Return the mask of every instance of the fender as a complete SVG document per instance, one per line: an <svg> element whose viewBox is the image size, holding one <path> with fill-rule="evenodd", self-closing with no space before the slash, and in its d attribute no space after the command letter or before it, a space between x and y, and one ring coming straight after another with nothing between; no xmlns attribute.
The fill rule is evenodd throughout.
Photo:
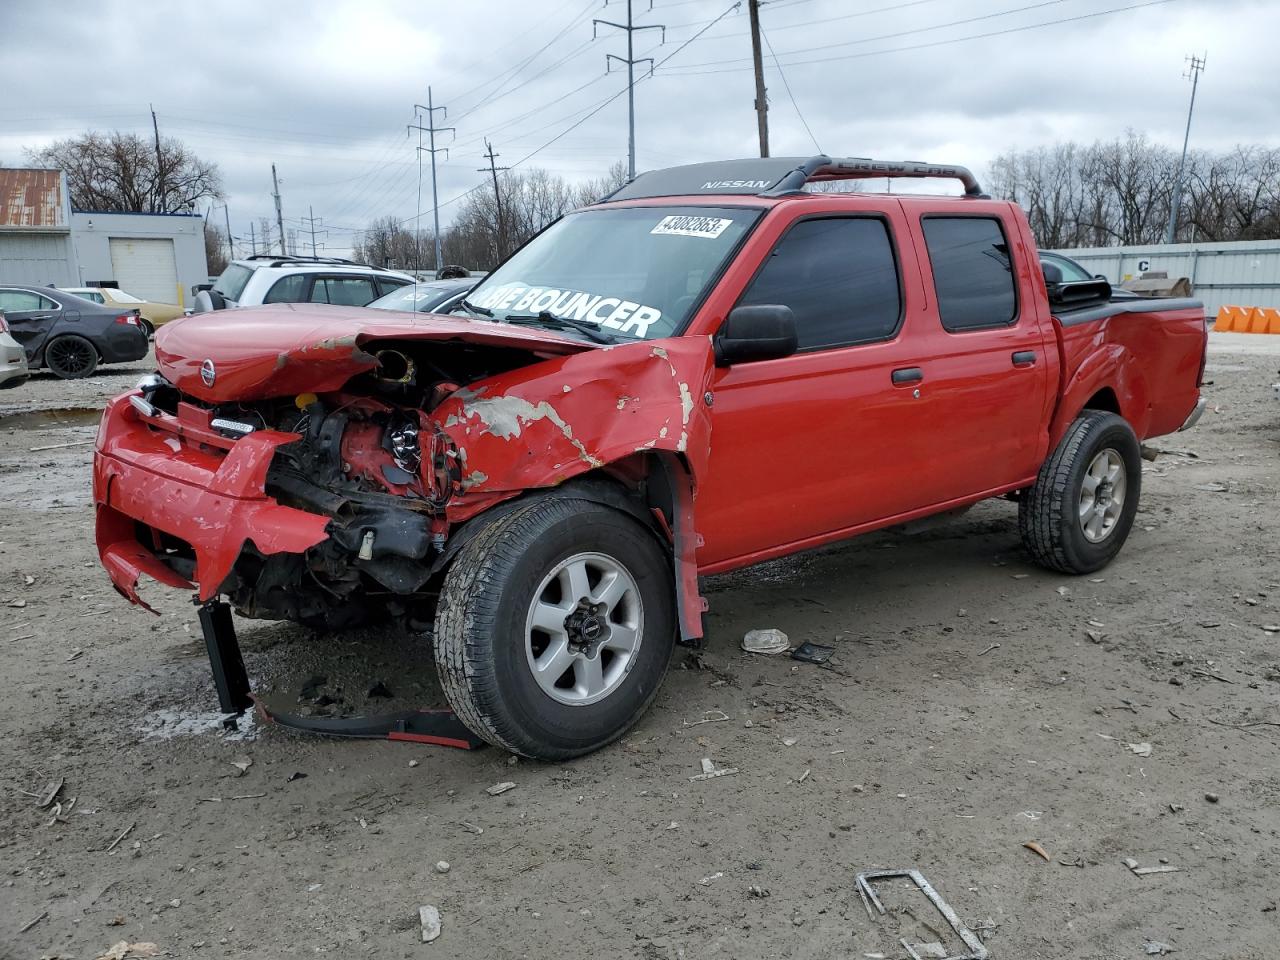
<svg viewBox="0 0 1280 960"><path fill-rule="evenodd" d="M1140 362L1127 347L1119 343L1103 342L1096 346L1070 376L1064 387L1050 427L1050 450L1055 448L1091 397L1101 390L1110 388L1117 398L1120 415L1130 424L1138 438L1143 438L1149 429L1151 413L1149 388Z"/></svg>
<svg viewBox="0 0 1280 960"><path fill-rule="evenodd" d="M671 542L675 564L675 583L682 639L690 643L702 635L701 615L706 606L697 589L696 533L694 504L699 477L706 473L711 437L711 419L706 400L715 364L710 338L686 337L617 345L552 359L476 383L453 394L432 412L431 418L453 445L460 469L459 489L445 507L450 525L468 520L495 505L532 489L557 487L573 478L618 464L638 453L656 456L671 494Z"/></svg>

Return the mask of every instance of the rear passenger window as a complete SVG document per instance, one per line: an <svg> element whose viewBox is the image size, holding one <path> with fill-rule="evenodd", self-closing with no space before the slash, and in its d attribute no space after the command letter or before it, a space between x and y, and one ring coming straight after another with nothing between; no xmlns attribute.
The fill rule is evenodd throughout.
<svg viewBox="0 0 1280 960"><path fill-rule="evenodd" d="M295 274L278 279L270 289L262 301L266 304L275 303L297 303L302 302L306 281L308 277L304 274Z"/></svg>
<svg viewBox="0 0 1280 960"><path fill-rule="evenodd" d="M741 305L782 304L791 308L796 317L799 350L812 350L888 339L896 333L901 314L901 299L896 262L885 222L874 218L807 219L794 225L782 238L741 300Z"/></svg>
<svg viewBox="0 0 1280 960"><path fill-rule="evenodd" d="M1016 294L1008 244L1000 224L996 219L974 217L925 217L922 224L932 270L941 323L948 332L1007 325L1016 318Z"/></svg>
<svg viewBox="0 0 1280 960"><path fill-rule="evenodd" d="M353 306L365 306L377 297L372 279L368 277L330 277L315 279L310 300L314 302Z"/></svg>

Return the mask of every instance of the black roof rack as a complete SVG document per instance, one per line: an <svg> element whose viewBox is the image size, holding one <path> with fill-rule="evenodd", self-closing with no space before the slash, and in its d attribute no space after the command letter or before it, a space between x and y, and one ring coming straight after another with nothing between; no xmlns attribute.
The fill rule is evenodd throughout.
<svg viewBox="0 0 1280 960"><path fill-rule="evenodd" d="M272 266L276 266L291 263L306 263L337 264L359 266L364 266L352 260L343 258L296 255L254 254L248 257L240 258L248 261L273 260Z"/></svg>
<svg viewBox="0 0 1280 960"><path fill-rule="evenodd" d="M642 174L604 199L611 201L683 195L752 195L774 197L800 192L806 183L820 181L879 178L935 178L960 180L967 198L988 199L973 174L966 167L909 161L882 161L865 158L836 158L820 155L808 158L757 158L694 164L663 169Z"/></svg>

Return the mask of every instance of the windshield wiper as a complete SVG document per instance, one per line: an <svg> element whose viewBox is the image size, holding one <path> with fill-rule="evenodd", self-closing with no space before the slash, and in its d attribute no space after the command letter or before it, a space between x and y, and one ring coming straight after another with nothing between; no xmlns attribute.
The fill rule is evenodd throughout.
<svg viewBox="0 0 1280 960"><path fill-rule="evenodd" d="M554 329L579 331L595 342L606 344L614 343L613 338L601 331L597 325L586 321L556 316L548 311L543 311L535 315L520 316L520 315L504 317L506 323L529 325L544 325Z"/></svg>
<svg viewBox="0 0 1280 960"><path fill-rule="evenodd" d="M459 306L478 316L489 318L493 318L493 312L489 309L472 304L464 298L458 302Z"/></svg>

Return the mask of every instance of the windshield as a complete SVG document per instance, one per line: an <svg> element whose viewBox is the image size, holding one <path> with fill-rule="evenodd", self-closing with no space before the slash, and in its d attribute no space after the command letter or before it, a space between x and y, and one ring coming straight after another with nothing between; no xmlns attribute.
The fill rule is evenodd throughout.
<svg viewBox="0 0 1280 960"><path fill-rule="evenodd" d="M665 338L680 330L738 243L761 214L755 209L673 206L669 207L595 208L566 216L529 242L471 292L463 303L493 313L493 319L538 322L539 314L547 327L563 327L573 323L597 325L600 333L616 338Z"/></svg>
<svg viewBox="0 0 1280 960"><path fill-rule="evenodd" d="M403 311L429 312L469 287L468 283L427 283L406 285L371 302L368 306L380 309Z"/></svg>
<svg viewBox="0 0 1280 960"><path fill-rule="evenodd" d="M126 303L143 303L147 301L129 294L119 289L114 289L111 294L112 298L115 302Z"/></svg>
<svg viewBox="0 0 1280 960"><path fill-rule="evenodd" d="M237 264L229 264L213 285L212 290L218 293L228 300L238 301L253 272L250 268Z"/></svg>

